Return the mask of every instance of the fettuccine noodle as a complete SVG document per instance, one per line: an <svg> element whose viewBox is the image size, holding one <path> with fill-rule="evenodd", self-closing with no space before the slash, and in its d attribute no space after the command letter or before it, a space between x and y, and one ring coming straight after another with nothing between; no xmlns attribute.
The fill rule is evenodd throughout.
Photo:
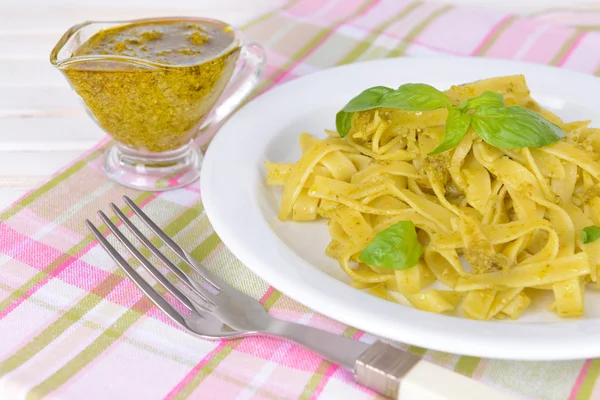
<svg viewBox="0 0 600 400"><path fill-rule="evenodd" d="M580 232L584 227L600 224L600 130L588 127L589 121L566 123L534 102L522 75L489 79L451 88L445 93L456 105L487 90L501 93L507 105L519 105L535 111L564 130L566 137L556 143L539 148L499 149L486 143L470 130L455 148L434 156L427 156L442 140L447 109L419 112L380 108L361 112L353 118L351 131L344 139L332 131L322 140L305 133L299 137L303 156L294 164L266 162L268 184L284 187L279 215L281 220L308 221L327 218L331 239L325 254L335 258L352 280L352 286L392 301L402 296L417 309L440 313L455 310L472 319L517 318L529 306L534 290L552 291L554 298L550 308L560 317L580 317L584 312L584 285L596 281L600 262L600 240L583 245ZM398 222L413 221L424 252L417 265L399 271L359 263L358 255L377 234Z"/></svg>

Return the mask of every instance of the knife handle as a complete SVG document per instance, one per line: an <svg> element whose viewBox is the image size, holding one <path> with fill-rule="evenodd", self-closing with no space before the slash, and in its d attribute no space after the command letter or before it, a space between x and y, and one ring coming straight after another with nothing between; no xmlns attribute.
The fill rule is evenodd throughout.
<svg viewBox="0 0 600 400"><path fill-rule="evenodd" d="M393 399L400 400L507 400L515 398L489 386L470 378L422 359L415 355L378 341L372 345L357 359L355 369L355 378L357 382Z"/></svg>

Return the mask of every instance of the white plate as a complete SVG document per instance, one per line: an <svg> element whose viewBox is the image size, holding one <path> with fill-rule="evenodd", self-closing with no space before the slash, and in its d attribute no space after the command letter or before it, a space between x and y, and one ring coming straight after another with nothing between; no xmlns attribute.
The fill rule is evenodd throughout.
<svg viewBox="0 0 600 400"><path fill-rule="evenodd" d="M202 166L201 191L206 211L217 233L233 253L256 274L287 295L313 309L339 321L372 333L414 345L454 353L485 357L531 360L575 359L600 356L600 292L587 285L585 318L577 320L561 320L545 309L546 305L538 301L516 322L485 322L429 313L379 299L348 286L344 281L348 280L336 261L325 256L324 251L329 241L328 229L323 222L306 223L280 222L277 218L281 188L266 187L263 161L294 162L300 157L298 138L302 131L324 136L323 129L334 128L335 113L353 96L368 87L379 85L394 87L410 82L425 82L443 90L451 85L489 77L521 73L525 75L534 96L542 105L555 111L566 120L593 119L598 127L600 115L597 98L600 93L600 79L551 67L493 59L467 58L396 58L349 65L305 76L280 86L260 96L235 114L222 128L210 146Z"/></svg>

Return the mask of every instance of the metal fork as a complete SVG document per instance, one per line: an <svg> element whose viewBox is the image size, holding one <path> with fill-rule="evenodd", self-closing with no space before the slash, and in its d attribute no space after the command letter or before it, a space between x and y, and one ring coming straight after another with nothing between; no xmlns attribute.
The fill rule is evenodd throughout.
<svg viewBox="0 0 600 400"><path fill-rule="evenodd" d="M269 315L260 303L229 285L206 268L176 243L162 230L127 196L123 196L124 201L149 229L191 269L189 275L167 257L140 231L114 203L110 204L111 209L127 229L170 271L180 280L177 286L169 281L135 246L102 211L98 211L99 217L115 236L140 263L184 308L184 312L180 312L154 289L120 254L90 221L86 219L86 224L94 236L115 262L149 299L171 319L191 334L207 339L228 339L256 335L268 335L291 340L354 372L357 381L387 396L398 398L418 395L420 399L505 399L510 398L485 385L422 360L417 356L381 342L370 345L304 325L275 319ZM432 380L437 380L439 385L431 385Z"/></svg>

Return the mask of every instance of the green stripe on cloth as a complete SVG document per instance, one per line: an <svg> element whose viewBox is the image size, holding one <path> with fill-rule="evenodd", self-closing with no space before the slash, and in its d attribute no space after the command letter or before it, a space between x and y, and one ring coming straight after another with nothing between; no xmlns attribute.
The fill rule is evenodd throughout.
<svg viewBox="0 0 600 400"><path fill-rule="evenodd" d="M574 27L582 31L589 31L593 32L596 31L600 31L600 25L571 25Z"/></svg>
<svg viewBox="0 0 600 400"><path fill-rule="evenodd" d="M349 326L343 331L342 336L353 338L352 337L359 332L359 330L353 327Z"/></svg>
<svg viewBox="0 0 600 400"><path fill-rule="evenodd" d="M281 298L282 294L281 292L276 289L274 289L272 293L270 295L265 301L263 305L263 306L267 312L271 309L276 302Z"/></svg>
<svg viewBox="0 0 600 400"><path fill-rule="evenodd" d="M86 157L78 161L56 176L35 190L0 214L0 221L4 221L17 213L27 206L31 204L45 194L58 185L74 175L85 167L90 162L97 158L101 154L99 151L95 151Z"/></svg>
<svg viewBox="0 0 600 400"><path fill-rule="evenodd" d="M325 375L329 368L339 368L324 358L317 368L313 375L309 380L305 386L302 393L298 399L309 399L313 398L314 393L323 379ZM342 332L342 336L347 337L351 337L359 331L354 328L349 327Z"/></svg>
<svg viewBox="0 0 600 400"><path fill-rule="evenodd" d="M115 274L111 274L96 287L93 292L88 294L73 307L65 312L55 321L28 343L0 364L0 376L8 373L16 369L35 356L61 335L69 328L79 321L87 312L98 305L103 299L107 295L120 283L126 278Z"/></svg>
<svg viewBox="0 0 600 400"><path fill-rule="evenodd" d="M596 359L592 361L592 362L582 384L578 394L577 395L576 400L591 400L594 388L600 374L600 359Z"/></svg>
<svg viewBox="0 0 600 400"><path fill-rule="evenodd" d="M241 26L241 29L244 30L249 28L261 22L263 22L275 15L290 8L295 5L300 1L298 0L292 0L282 6L276 9L271 12L264 14L245 24Z"/></svg>
<svg viewBox="0 0 600 400"><path fill-rule="evenodd" d="M401 20L423 4L422 0L410 4L392 17L376 27L367 37L367 38L360 42L342 59L337 64L347 64L356 61L364 52L368 50L380 35L391 25Z"/></svg>
<svg viewBox="0 0 600 400"><path fill-rule="evenodd" d="M51 324L33 339L14 354L0 364L0 375L7 373L19 367L36 355L73 325L79 322L84 315L99 304L125 277L122 270L118 269L106 278L88 294L72 307L64 312L64 314ZM168 224L163 230L170 236L173 236L182 230L202 212L198 207L191 207ZM150 193L145 193L135 199L136 204L142 202L153 195ZM90 234L86 239L88 239L88 245L94 239ZM130 210L128 206L123 208L123 212L127 214ZM105 230L106 226L102 226L100 230ZM112 219L117 219L115 215Z"/></svg>
<svg viewBox="0 0 600 400"><path fill-rule="evenodd" d="M419 35L433 22L439 17L454 8L452 5L447 5L432 13L432 14L416 26L403 38L398 46L387 54L387 57L398 57L403 55L406 50Z"/></svg>
<svg viewBox="0 0 600 400"><path fill-rule="evenodd" d="M569 51L575 43L584 32L576 28L574 31L561 47L555 55L550 62L550 66L551 65L557 66Z"/></svg>
<svg viewBox="0 0 600 400"><path fill-rule="evenodd" d="M174 354L170 353L163 348L160 348L134 338L127 337L122 340L138 349L146 351L166 359L171 360L182 365L193 367L196 363L189 358L183 357L178 354ZM52 312L58 312L61 310L55 305L39 298L31 298L27 300L32 304L34 304L39 307ZM96 322L82 316L78 323L87 328L97 331L103 331L105 327ZM0 281L0 289L5 290L6 292L14 290L14 288L12 288ZM5 373L0 372L0 376Z"/></svg>
<svg viewBox="0 0 600 400"><path fill-rule="evenodd" d="M190 253L194 259L201 262L211 253L216 249L218 245L222 243L216 232L213 232L194 248L190 252ZM181 270L182 270L186 273L191 273L191 269L189 265L183 261L177 264ZM175 274L169 273L169 276L173 276Z"/></svg>
<svg viewBox="0 0 600 400"><path fill-rule="evenodd" d="M497 40L510 26L516 22L517 18L516 16L512 16L505 20L500 26L496 27L493 33L487 40L477 51L474 55L482 56L486 53Z"/></svg>
<svg viewBox="0 0 600 400"><path fill-rule="evenodd" d="M31 391L29 395L34 396L30 399L35 399L40 398L51 391L56 389L67 381L82 368L86 366L104 351L144 314L152 307L152 303L144 297L128 310L112 325L87 347L58 371ZM164 230L169 236L173 236L185 228L195 218L189 218L197 216L201 213L201 209L193 207L180 215L168 225ZM97 298L99 303L117 284L112 285L107 285L110 290L102 290ZM58 336L56 330L52 330L53 336L49 339L51 341ZM115 272L122 274L119 269ZM85 313L93 308L91 306ZM77 322L81 317L71 323ZM91 296L96 290L86 297ZM146 194L147 197L152 194ZM126 278L122 277L121 281ZM129 323L122 322L129 321Z"/></svg>
<svg viewBox="0 0 600 400"><path fill-rule="evenodd" d="M214 251L217 246L222 243L220 239L217 234L213 232L193 250L190 253L196 260L201 261L205 259L212 251Z"/></svg>
<svg viewBox="0 0 600 400"><path fill-rule="evenodd" d="M229 342L200 369L194 376L181 390L172 400L186 400L194 391L218 366L242 341L242 338L237 340L233 340Z"/></svg>
<svg viewBox="0 0 600 400"><path fill-rule="evenodd" d="M324 359L323 359L318 367L305 386L302 393L298 398L298 400L307 400L312 398L312 396L319 385L328 369L331 367L332 363Z"/></svg>
<svg viewBox="0 0 600 400"><path fill-rule="evenodd" d="M427 349L416 346L409 346L408 351L416 355L418 355L422 357L426 354L428 350Z"/></svg>
<svg viewBox="0 0 600 400"><path fill-rule="evenodd" d="M0 303L0 312L2 312L36 285L61 266L71 258L76 256L80 252L86 248L93 240L93 236L90 234L49 264L41 271L31 278ZM145 193L136 199L137 202L142 202L153 195L150 193ZM107 227L102 226L98 228L102 233ZM111 218L114 220L115 217Z"/></svg>
<svg viewBox="0 0 600 400"><path fill-rule="evenodd" d="M90 234L81 241L51 262L41 271L36 274L12 293L0 303L0 312L3 312L15 302L54 271L61 266L71 258L84 249L92 242L93 236Z"/></svg>
<svg viewBox="0 0 600 400"><path fill-rule="evenodd" d="M359 7L356 11L346 18L338 19L332 22L326 27L322 29L310 40L295 53L290 58L287 62L285 62L271 78L264 80L262 84L255 90L258 92L266 88L279 78L283 74L289 71L293 67L296 62L304 57L317 47L320 41L324 39L329 34L343 21L352 19L360 15L365 11L373 4L379 0L368 0Z"/></svg>
<svg viewBox="0 0 600 400"><path fill-rule="evenodd" d="M143 315L152 308L152 304L147 298L143 297L132 308L128 310L114 323L97 338L93 342L61 368L41 383L29 391L25 399L28 400L34 400L41 399L65 383L97 357L111 345L115 342Z"/></svg>
<svg viewBox="0 0 600 400"><path fill-rule="evenodd" d="M454 370L459 373L464 374L462 375L472 376L479 365L482 359L476 357L466 356L461 356L455 366Z"/></svg>

